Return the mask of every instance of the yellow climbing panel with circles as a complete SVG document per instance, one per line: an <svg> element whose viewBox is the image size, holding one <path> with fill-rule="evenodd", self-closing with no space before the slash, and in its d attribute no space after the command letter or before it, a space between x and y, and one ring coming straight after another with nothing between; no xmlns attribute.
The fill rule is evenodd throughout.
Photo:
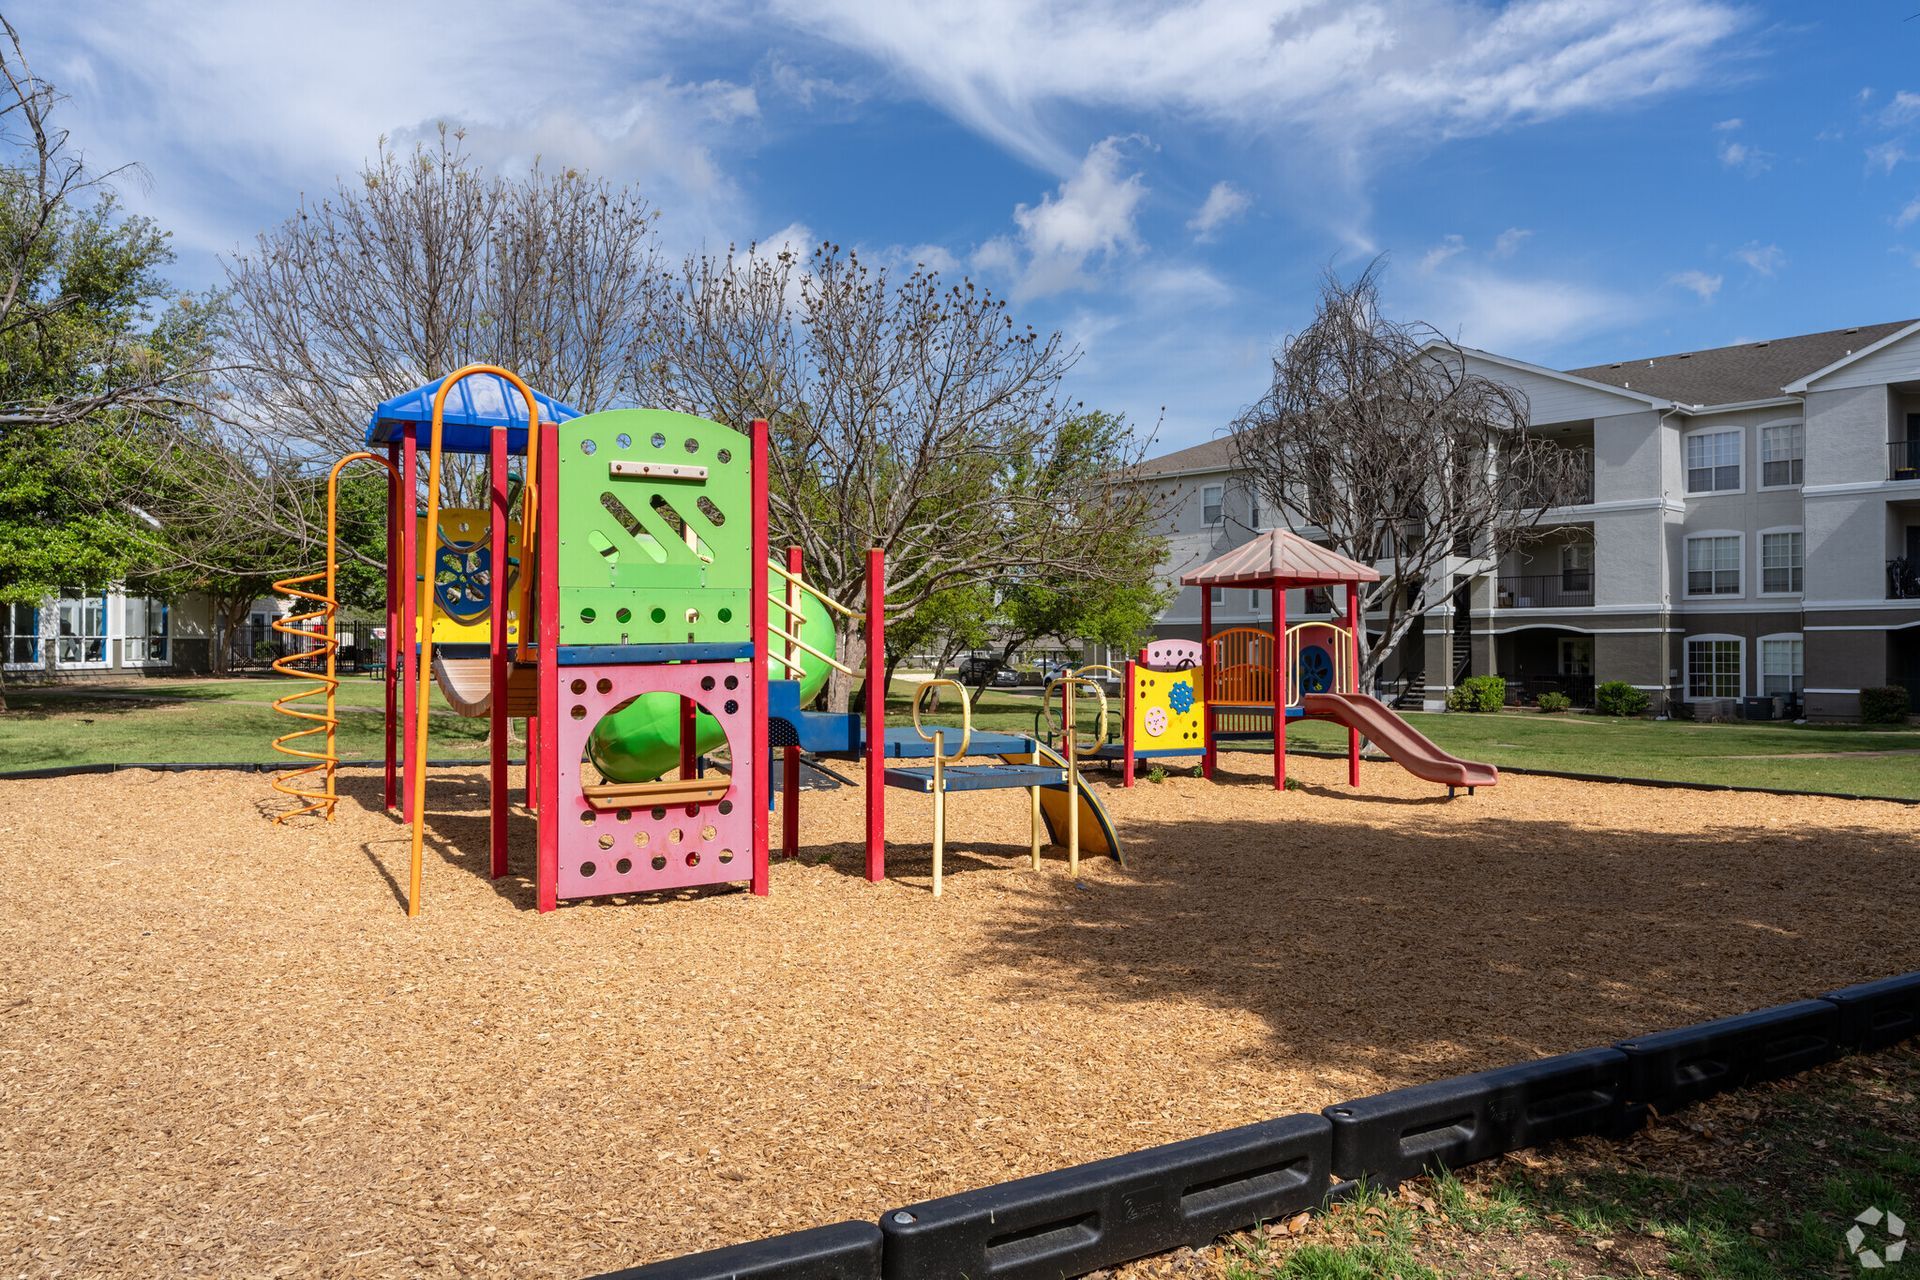
<svg viewBox="0 0 1920 1280"><path fill-rule="evenodd" d="M1201 687L1201 671L1197 668L1178 671L1157 671L1136 665L1131 697L1135 750L1141 752L1162 749L1204 748L1204 705Z"/></svg>
<svg viewBox="0 0 1920 1280"><path fill-rule="evenodd" d="M443 509L439 514L437 536L430 536L424 517L419 519L416 533L418 552L416 568L421 589L436 591L432 638L437 643L487 643L491 600L491 554L488 512L468 509ZM508 644L518 644L520 618L524 615L527 599L527 580L520 570L524 561L520 540L521 523L515 519L508 524L508 595L507 634Z"/></svg>

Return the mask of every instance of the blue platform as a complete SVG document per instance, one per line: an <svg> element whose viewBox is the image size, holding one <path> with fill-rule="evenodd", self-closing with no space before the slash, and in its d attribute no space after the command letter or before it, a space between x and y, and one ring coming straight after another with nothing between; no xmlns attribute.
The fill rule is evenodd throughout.
<svg viewBox="0 0 1920 1280"><path fill-rule="evenodd" d="M947 765L943 771L944 790L951 792L959 791L1064 786L1067 777L1064 769L1039 766L1003 765ZM933 769L929 767L893 767L885 770L886 785L930 793L933 789Z"/></svg>

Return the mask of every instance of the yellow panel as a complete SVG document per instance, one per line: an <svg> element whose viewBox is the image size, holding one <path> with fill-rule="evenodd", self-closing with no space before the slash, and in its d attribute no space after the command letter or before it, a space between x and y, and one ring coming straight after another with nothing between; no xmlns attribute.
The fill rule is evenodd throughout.
<svg viewBox="0 0 1920 1280"><path fill-rule="evenodd" d="M1164 673L1136 665L1133 691L1133 745L1137 753L1160 749L1200 748L1204 746L1204 706L1201 695L1199 668Z"/></svg>
<svg viewBox="0 0 1920 1280"><path fill-rule="evenodd" d="M442 509L439 514L439 538L430 538L423 517L416 530L419 552L416 570L422 591L429 587L428 567L438 555L438 585L433 632L434 643L486 643L489 639L489 605L485 576L490 569L489 516L484 510ZM509 589L507 638L510 645L518 642L519 620L527 605L527 580L521 571L520 523L512 520L508 526Z"/></svg>

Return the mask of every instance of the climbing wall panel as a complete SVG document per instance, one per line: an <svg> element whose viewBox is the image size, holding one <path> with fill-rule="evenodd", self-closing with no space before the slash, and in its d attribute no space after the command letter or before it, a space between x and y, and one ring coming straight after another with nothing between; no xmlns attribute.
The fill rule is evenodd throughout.
<svg viewBox="0 0 1920 1280"><path fill-rule="evenodd" d="M751 444L747 437L723 425L693 416L654 410L621 410L589 415L559 425L561 505L558 568L561 643L569 645L737 643L747 641L751 587Z"/></svg>
<svg viewBox="0 0 1920 1280"><path fill-rule="evenodd" d="M423 584L432 581L435 598L433 636L436 643L485 643L488 639L492 584L491 579L490 515L482 510L444 509L439 512L438 536L430 535L423 517L417 519L418 579ZM516 519L508 525L508 642L517 644L520 618L526 604L526 587L521 572L520 524Z"/></svg>
<svg viewBox="0 0 1920 1280"><path fill-rule="evenodd" d="M722 662L568 667L560 670L559 732L560 784L558 897L567 898L656 891L750 879L753 837L750 786L744 773L735 775L724 797L700 803L635 802L632 807L598 811L586 802L584 790L591 766L582 762L589 736L600 718L642 693L665 692L691 698L724 728L735 762L747 759L753 717L751 664Z"/></svg>

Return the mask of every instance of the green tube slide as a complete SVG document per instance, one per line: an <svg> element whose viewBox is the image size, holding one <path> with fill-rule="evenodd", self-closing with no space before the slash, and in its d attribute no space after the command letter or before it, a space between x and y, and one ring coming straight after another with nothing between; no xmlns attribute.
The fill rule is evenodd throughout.
<svg viewBox="0 0 1920 1280"><path fill-rule="evenodd" d="M588 758L607 780L619 782L652 781L677 768L680 758L679 697L672 693L645 694L603 718L589 737ZM804 616L798 630L783 626L813 648L829 654L834 651L834 630L829 610L803 588L801 609ZM799 705L805 706L825 685L830 669L824 661L798 649L793 657L801 664ZM694 728L696 753L708 753L725 744L727 738L716 719L696 710ZM770 664L770 679L797 678L777 660ZM770 635L766 638L774 654L784 653L784 641ZM785 611L770 605L772 624L781 625ZM773 578L776 590L782 579Z"/></svg>

